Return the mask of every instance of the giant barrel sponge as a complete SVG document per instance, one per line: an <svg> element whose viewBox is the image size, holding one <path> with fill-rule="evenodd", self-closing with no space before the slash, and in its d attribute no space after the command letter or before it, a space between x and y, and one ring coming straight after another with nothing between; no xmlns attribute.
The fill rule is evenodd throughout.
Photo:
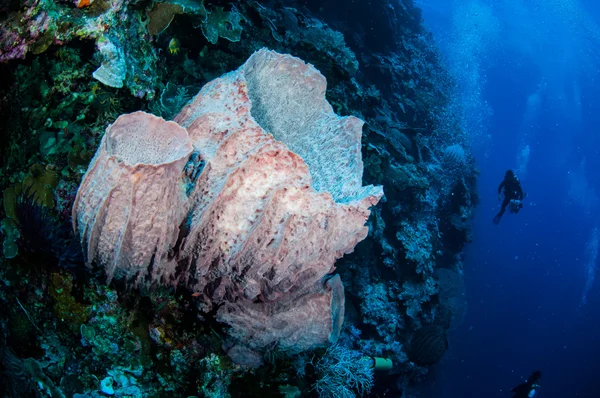
<svg viewBox="0 0 600 398"><path fill-rule="evenodd" d="M295 353L337 340L344 318L344 292L339 276L331 277L335 261L366 237L369 207L376 204L383 194L382 187L362 186L361 133L363 122L355 117L338 117L325 99L326 80L313 66L291 56L260 49L238 69L208 83L171 123L142 112L120 116L107 130L78 191L73 210L74 229L80 237L88 265L96 264L105 268L108 278L123 278L134 285L183 285L197 293L203 312L218 307L217 319L230 325L230 335L236 344L229 354L240 362L248 349L258 352L274 345Z"/></svg>

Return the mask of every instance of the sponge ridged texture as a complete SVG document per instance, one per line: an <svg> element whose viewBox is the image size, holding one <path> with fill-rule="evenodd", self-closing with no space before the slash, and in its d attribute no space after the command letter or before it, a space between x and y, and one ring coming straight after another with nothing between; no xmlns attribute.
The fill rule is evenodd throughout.
<svg viewBox="0 0 600 398"><path fill-rule="evenodd" d="M96 258L107 268L107 273L142 280L183 285L195 292L203 312L218 307L217 319L230 325L231 336L238 345L260 351L275 345L289 351L300 351L337 340L344 318L344 292L339 277L329 278L336 260L353 249L367 234L366 220L371 206L377 203L383 193L381 187L362 187L362 165L360 147L362 121L352 117L337 117L325 99L326 80L316 69L297 58L263 50L256 52L241 68L208 83L167 127L174 131L162 138L165 142L111 144L110 137L127 136L146 140L148 127L155 124L152 116L139 117L139 129L124 126L131 115L122 116L109 130L81 186L74 210L75 226L88 248L88 260ZM151 230L143 248L139 232ZM130 165L128 161L153 161L152 165ZM112 197L107 209L100 198ZM174 156L167 156L163 148L172 148ZM121 163L106 148L122 156ZM145 146L153 144L158 146L156 153ZM119 237L117 230L124 231L127 236ZM119 218L127 224L118 226Z"/></svg>

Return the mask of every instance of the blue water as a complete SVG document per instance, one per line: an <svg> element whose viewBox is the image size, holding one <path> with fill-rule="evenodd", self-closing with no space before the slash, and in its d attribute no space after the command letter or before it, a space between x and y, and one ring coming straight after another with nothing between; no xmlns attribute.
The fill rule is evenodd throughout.
<svg viewBox="0 0 600 398"><path fill-rule="evenodd" d="M460 94L465 110L463 123L473 137L474 154L481 172L478 185L481 201L474 222L472 244L467 248L465 273L470 308L462 326L450 335L450 348L443 362L434 369L437 395L441 397L509 397L510 389L536 369L542 370L540 397L600 397L600 281L595 280L598 254L600 172L599 140L600 112L600 2L588 0L473 0L426 0L416 2L424 9L425 23L434 33L460 84ZM491 222L499 206L495 190L509 167L519 171L523 188L528 194L524 209L517 215L506 214L498 227Z"/></svg>

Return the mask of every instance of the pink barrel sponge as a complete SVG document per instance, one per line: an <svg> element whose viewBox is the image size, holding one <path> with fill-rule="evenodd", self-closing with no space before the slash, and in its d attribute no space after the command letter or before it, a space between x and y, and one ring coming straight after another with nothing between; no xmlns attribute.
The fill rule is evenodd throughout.
<svg viewBox="0 0 600 398"><path fill-rule="evenodd" d="M171 279L174 269L163 265L168 261L168 253L176 243L180 224L186 215L187 197L181 188L182 171L193 148L186 130L177 124L141 111L121 116L108 128L78 190L73 209L73 223L75 231L81 238L88 265L95 261L105 268L109 282L114 276L127 278L136 284L157 281L164 282Z"/></svg>
<svg viewBox="0 0 600 398"><path fill-rule="evenodd" d="M229 354L239 363L245 360L234 354L250 349L258 353L273 345L288 351L297 352L335 341L339 335L344 315L344 292L339 277L330 277L337 259L350 252L368 233L365 223L369 215L369 207L376 204L383 194L381 187L362 186L361 131L363 122L355 117L337 117L325 98L326 80L314 67L297 58L261 49L237 70L208 83L171 123L140 112L120 117L109 129L81 185L73 211L75 227L87 252L87 263L96 262L105 267L109 276L124 277L137 283L183 285L195 292L203 312L218 307L217 319L230 325L230 332L234 345ZM155 144L157 156L136 165L127 155L110 153L111 137L120 129L126 140L139 141L140 154ZM161 125L162 136L152 131Z"/></svg>

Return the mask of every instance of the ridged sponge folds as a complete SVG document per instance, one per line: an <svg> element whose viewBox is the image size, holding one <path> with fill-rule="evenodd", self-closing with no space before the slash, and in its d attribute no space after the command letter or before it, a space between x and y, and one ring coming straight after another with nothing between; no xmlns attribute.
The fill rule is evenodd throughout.
<svg viewBox="0 0 600 398"><path fill-rule="evenodd" d="M88 265L104 266L108 279L121 278L134 285L149 287L160 285L184 286L196 294L203 312L216 310L217 320L228 324L232 344L228 354L239 363L249 360L248 352L260 353L275 346L289 352L298 352L337 341L344 318L344 290L339 276L331 276L336 260L354 249L355 245L366 237L369 210L383 195L382 187L362 186L361 134L363 122L355 117L338 117L325 99L326 80L314 67L297 58L262 49L253 54L239 69L207 83L171 122L143 112L121 115L107 130L81 184L73 208L73 226L81 241Z"/></svg>

